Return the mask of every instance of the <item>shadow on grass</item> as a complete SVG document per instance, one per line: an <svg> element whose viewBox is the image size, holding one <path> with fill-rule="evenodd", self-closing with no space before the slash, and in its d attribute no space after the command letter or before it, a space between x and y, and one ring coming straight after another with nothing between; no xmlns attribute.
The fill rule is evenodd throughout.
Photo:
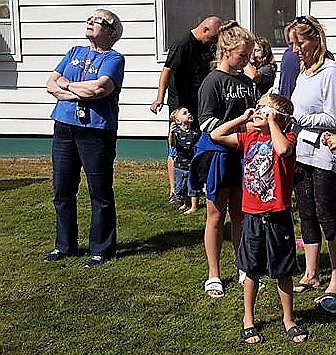
<svg viewBox="0 0 336 355"><path fill-rule="evenodd" d="M0 191L14 190L15 189L31 185L31 184L40 183L51 179L47 178L20 178L18 179L0 180Z"/></svg>
<svg viewBox="0 0 336 355"><path fill-rule="evenodd" d="M327 325L331 324L336 323L336 316L326 311L319 305L316 305L312 307L304 310L294 310L294 318L297 324L306 326L309 331L309 325L317 324L320 325ZM257 323L257 327L260 331L264 329L272 324L276 325L279 323L279 319L280 318L276 317L268 321L261 321Z"/></svg>
<svg viewBox="0 0 336 355"><path fill-rule="evenodd" d="M324 325L336 323L336 316L333 314L324 310L321 306L317 305L313 308L307 309L294 312L295 316L296 317L300 319L300 323L305 324L319 324Z"/></svg>
<svg viewBox="0 0 336 355"><path fill-rule="evenodd" d="M184 247L191 247L198 244L203 243L204 231L203 229L201 230L175 231L170 231L162 233L157 234L150 238L146 240L142 241L138 241L127 243L118 243L117 256L118 258L128 256L139 254L144 254L156 252L157 253L164 252L175 248Z"/></svg>

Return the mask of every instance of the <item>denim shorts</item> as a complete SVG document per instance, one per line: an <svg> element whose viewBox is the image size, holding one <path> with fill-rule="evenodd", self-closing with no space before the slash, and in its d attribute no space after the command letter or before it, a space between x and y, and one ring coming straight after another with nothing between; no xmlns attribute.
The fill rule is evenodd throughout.
<svg viewBox="0 0 336 355"><path fill-rule="evenodd" d="M290 277L298 273L298 267L296 257L296 248L293 222L290 210L266 213L260 214L249 214L245 213L242 224L242 237L237 256L236 264L239 269L247 273L247 275L267 275L272 278Z"/></svg>
<svg viewBox="0 0 336 355"><path fill-rule="evenodd" d="M174 169L175 185L175 194L178 196L185 196L196 197L200 192L200 191L192 189L189 176L189 172L188 170L184 170L177 168Z"/></svg>

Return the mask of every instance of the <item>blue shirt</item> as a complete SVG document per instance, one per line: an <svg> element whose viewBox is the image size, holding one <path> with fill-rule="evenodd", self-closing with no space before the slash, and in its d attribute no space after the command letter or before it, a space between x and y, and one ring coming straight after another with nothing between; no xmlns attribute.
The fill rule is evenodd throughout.
<svg viewBox="0 0 336 355"><path fill-rule="evenodd" d="M286 49L282 58L280 69L280 77L279 90L279 94L284 96L289 99L290 99L296 84L296 80L299 74L300 70L300 62L297 56L293 51L291 46Z"/></svg>
<svg viewBox="0 0 336 355"><path fill-rule="evenodd" d="M96 80L103 76L108 76L116 86L115 90L109 95L103 98L92 100L85 100L85 104L90 110L90 122L84 126L94 128L107 129L116 131L118 127L118 114L119 110L118 106L119 96L124 74L124 57L116 51L112 50L101 53L91 50L89 46L85 47L77 46L70 49L54 70L59 73L71 82L76 82L92 80ZM58 100L51 116L54 120L73 125L83 126L76 116L76 102L72 101L68 101Z"/></svg>

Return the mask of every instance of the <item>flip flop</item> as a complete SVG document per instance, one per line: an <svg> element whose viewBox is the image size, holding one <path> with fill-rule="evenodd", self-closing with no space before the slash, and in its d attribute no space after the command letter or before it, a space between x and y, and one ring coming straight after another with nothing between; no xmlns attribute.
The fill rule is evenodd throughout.
<svg viewBox="0 0 336 355"><path fill-rule="evenodd" d="M322 300L326 298L336 298L336 293L333 293L327 292L318 297L314 299L314 302L317 303L321 303Z"/></svg>
<svg viewBox="0 0 336 355"><path fill-rule="evenodd" d="M321 301L320 304L324 310L331 313L335 315L336 313L336 298L331 296L326 296L328 297L324 297Z"/></svg>
<svg viewBox="0 0 336 355"><path fill-rule="evenodd" d="M303 283L299 283L296 285L294 285L293 290L296 293L301 293L306 292L313 291L319 288L317 287L319 286L315 286L311 284ZM297 290L300 289L302 290Z"/></svg>
<svg viewBox="0 0 336 355"><path fill-rule="evenodd" d="M308 331L302 326L295 325L286 331L289 338L292 341L296 344L300 344L306 342L308 338ZM301 342L297 342L293 339L298 336L299 336L301 335L305 336L305 339Z"/></svg>
<svg viewBox="0 0 336 355"><path fill-rule="evenodd" d="M321 305L321 306L324 310L333 314L336 314L336 294L334 293L327 292L320 296L315 299L314 298L314 302Z"/></svg>
<svg viewBox="0 0 336 355"><path fill-rule="evenodd" d="M265 339L262 333L258 331L256 327L252 326L253 327L246 328L241 330L241 336L245 343L249 345L254 345L261 344ZM247 341L249 339L253 337L258 337L258 338L257 342L252 343Z"/></svg>
<svg viewBox="0 0 336 355"><path fill-rule="evenodd" d="M219 277L212 277L214 278L209 278L205 283L205 291L207 294L208 295L213 298L221 298L225 295L223 287L222 282ZM210 293L213 291L215 291L215 293Z"/></svg>

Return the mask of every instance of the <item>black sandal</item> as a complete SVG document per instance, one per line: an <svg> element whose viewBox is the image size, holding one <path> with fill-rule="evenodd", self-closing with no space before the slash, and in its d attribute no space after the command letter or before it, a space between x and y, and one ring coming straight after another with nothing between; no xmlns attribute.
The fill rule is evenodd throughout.
<svg viewBox="0 0 336 355"><path fill-rule="evenodd" d="M262 333L258 331L256 327L252 326L253 327L246 328L241 330L241 336L245 343L249 345L252 345L261 344L265 339ZM257 342L251 343L247 341L249 339L253 337L257 337L259 338Z"/></svg>
<svg viewBox="0 0 336 355"><path fill-rule="evenodd" d="M306 342L308 338L308 331L303 326L299 326L295 325L286 331L288 336L290 340L297 344L300 344ZM293 339L298 336L299 336L301 335L305 336L304 340L302 342L298 342Z"/></svg>

